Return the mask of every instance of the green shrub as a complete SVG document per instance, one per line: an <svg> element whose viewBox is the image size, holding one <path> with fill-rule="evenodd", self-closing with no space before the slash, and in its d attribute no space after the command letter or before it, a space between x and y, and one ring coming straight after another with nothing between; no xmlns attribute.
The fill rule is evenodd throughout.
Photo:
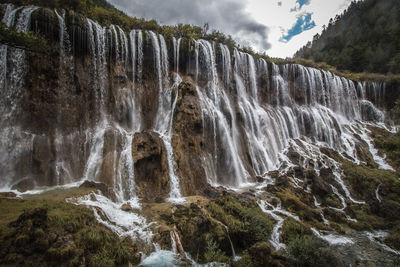
<svg viewBox="0 0 400 267"><path fill-rule="evenodd" d="M322 266L344 266L340 258L329 245L325 242L315 237L310 235L306 235L295 239L289 244L288 249L289 253L296 259L297 266L311 267Z"/></svg>
<svg viewBox="0 0 400 267"><path fill-rule="evenodd" d="M207 244L206 250L204 254L204 257L207 262L227 262L231 259L223 253L219 248L217 243L213 240L212 239L208 241Z"/></svg>

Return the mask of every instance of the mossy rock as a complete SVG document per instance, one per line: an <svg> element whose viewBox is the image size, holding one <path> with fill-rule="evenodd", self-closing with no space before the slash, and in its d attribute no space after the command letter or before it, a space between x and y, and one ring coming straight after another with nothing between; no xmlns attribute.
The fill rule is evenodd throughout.
<svg viewBox="0 0 400 267"><path fill-rule="evenodd" d="M310 235L306 235L295 239L291 241L288 247L289 254L295 259L295 266L343 266L343 263L338 255L333 248L328 245L328 243L314 236Z"/></svg>
<svg viewBox="0 0 400 267"><path fill-rule="evenodd" d="M130 263L139 263L140 257L137 253L137 246L129 239L121 239L115 234L98 223L94 216L92 211L86 208L55 200L35 199L22 201L2 199L0 203L0 265L14 265L35 266L39 263L43 266L52 266L56 265L69 266L126 266Z"/></svg>
<svg viewBox="0 0 400 267"><path fill-rule="evenodd" d="M400 250L400 226L399 224L400 222L397 222L397 226L393 229L390 232L388 237L384 240L386 244L390 246L391 247L396 250Z"/></svg>
<svg viewBox="0 0 400 267"><path fill-rule="evenodd" d="M303 224L291 218L289 218L285 220L285 221L282 228L282 237L284 244L288 244L297 238L299 238L305 235L311 235L312 233L310 229Z"/></svg>

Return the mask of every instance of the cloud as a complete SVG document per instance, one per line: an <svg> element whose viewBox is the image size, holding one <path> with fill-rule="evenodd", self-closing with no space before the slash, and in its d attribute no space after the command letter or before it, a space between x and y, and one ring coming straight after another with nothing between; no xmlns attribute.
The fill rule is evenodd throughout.
<svg viewBox="0 0 400 267"><path fill-rule="evenodd" d="M272 46L268 41L268 36L269 28L253 19L250 14L246 11L246 7L242 0L199 0L195 1L179 0L108 0L113 5L130 15L147 19L156 19L160 24L175 25L179 23L190 24L201 26L208 22L210 29L215 29L224 33L229 34L241 43L246 45L250 45L267 50Z"/></svg>
<svg viewBox="0 0 400 267"><path fill-rule="evenodd" d="M293 37L303 32L311 29L315 27L316 25L314 20L312 20L312 13L304 13L298 17L296 22L293 26L293 27L288 30L286 34L281 37L280 42L286 42L290 41Z"/></svg>

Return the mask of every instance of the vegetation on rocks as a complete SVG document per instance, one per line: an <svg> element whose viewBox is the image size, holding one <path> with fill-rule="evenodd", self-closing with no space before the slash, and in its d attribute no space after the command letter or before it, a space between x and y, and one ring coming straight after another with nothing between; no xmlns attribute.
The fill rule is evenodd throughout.
<svg viewBox="0 0 400 267"><path fill-rule="evenodd" d="M36 198L32 198L27 200L6 198L0 199L0 265L32 266L53 266L57 265L68 266L127 266L131 263L138 263L140 255L136 253L138 247L128 238L120 239L117 235L98 223L94 216L92 211L87 208L66 203L55 192ZM88 189L78 189L83 193Z"/></svg>
<svg viewBox="0 0 400 267"><path fill-rule="evenodd" d="M309 267L316 266L342 266L343 264L340 258L330 246L326 242L311 235L305 235L300 237L299 237L290 242L288 249L289 253L295 258L295 266Z"/></svg>
<svg viewBox="0 0 400 267"><path fill-rule="evenodd" d="M30 32L26 34L27 33L18 32L13 29L7 28L4 24L0 22L0 44L5 45L12 47L30 51L34 52L45 53L48 49L48 45L46 40Z"/></svg>

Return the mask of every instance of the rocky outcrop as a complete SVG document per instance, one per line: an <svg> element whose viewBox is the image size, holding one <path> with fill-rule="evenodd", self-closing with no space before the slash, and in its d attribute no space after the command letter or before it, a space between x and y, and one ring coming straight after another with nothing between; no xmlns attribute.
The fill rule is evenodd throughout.
<svg viewBox="0 0 400 267"><path fill-rule="evenodd" d="M191 195L203 191L207 183L202 159L204 142L207 142L203 138L203 133L202 116L198 96L193 83L187 82L183 82L179 85L178 92L178 98L173 120L173 133L172 144L174 148L174 152L179 175L179 177L184 177L181 181L181 185L184 195Z"/></svg>
<svg viewBox="0 0 400 267"><path fill-rule="evenodd" d="M147 202L154 202L160 198L163 199L167 198L170 191L170 184L168 164L165 147L162 140L158 134L148 131L134 134L132 149L132 156L135 168L135 179L138 190L138 196Z"/></svg>

